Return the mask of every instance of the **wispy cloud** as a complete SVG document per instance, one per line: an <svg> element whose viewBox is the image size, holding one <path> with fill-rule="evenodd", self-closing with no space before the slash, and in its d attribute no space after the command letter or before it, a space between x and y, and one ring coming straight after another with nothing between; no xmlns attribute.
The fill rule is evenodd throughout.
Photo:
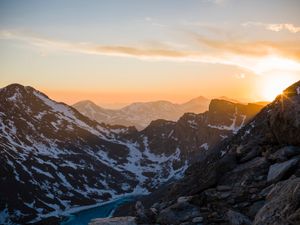
<svg viewBox="0 0 300 225"><path fill-rule="evenodd" d="M152 26L161 27L161 28L166 27L166 26L162 24L157 22L156 20L151 17L145 17L145 19L144 20L148 23L152 25Z"/></svg>
<svg viewBox="0 0 300 225"><path fill-rule="evenodd" d="M118 56L155 59L164 58L178 58L191 57L196 53L180 51L170 49L141 48L127 46L118 46L120 45L113 46L103 45L99 45L92 43L83 42L77 43L58 40L42 37L35 35L22 32L6 31L0 31L0 39L6 39L23 41L30 44L44 49L45 50L61 50L70 52L74 52L86 54L92 54L112 56Z"/></svg>
<svg viewBox="0 0 300 225"><path fill-rule="evenodd" d="M221 64L238 66L254 72L260 74L273 69L287 69L300 71L300 47L297 42L283 42L259 41L245 42L230 40L216 40L207 38L200 35L194 35L193 38L198 42L198 46L194 46L196 50L191 51L180 48L176 48L176 46L164 47L157 48L153 47L149 48L139 48L134 46L112 45L100 45L93 43L79 42L81 43L57 40L46 38L36 35L20 32L4 30L0 32L0 39L5 39L22 41L38 48L43 51L63 51L84 54L88 54L108 56L129 57L145 60L159 60L182 61Z"/></svg>
<svg viewBox="0 0 300 225"><path fill-rule="evenodd" d="M273 23L267 24L269 23L253 22L248 22L241 24L246 27L253 26L258 26L263 27L267 30L273 31L275 32L279 32L284 30L288 31L292 33L296 33L300 32L300 27L293 25L295 24L287 23Z"/></svg>
<svg viewBox="0 0 300 225"><path fill-rule="evenodd" d="M222 40L216 39L212 39L205 37L201 35L193 34L197 40L199 44L207 46L219 52L228 53L235 55L254 57L262 57L270 55L276 55L281 56L295 60L300 62L300 48L298 40L290 41L241 41L232 39Z"/></svg>
<svg viewBox="0 0 300 225"><path fill-rule="evenodd" d="M214 4L221 5L225 3L226 1L230 1L228 0L201 0L204 2L209 2Z"/></svg>

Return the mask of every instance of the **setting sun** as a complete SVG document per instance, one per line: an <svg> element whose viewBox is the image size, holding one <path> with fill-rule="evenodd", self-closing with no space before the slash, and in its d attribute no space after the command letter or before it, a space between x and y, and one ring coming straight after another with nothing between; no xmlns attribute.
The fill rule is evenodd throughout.
<svg viewBox="0 0 300 225"><path fill-rule="evenodd" d="M262 94L265 100L272 101L276 98L276 96L282 93L282 91L294 82L292 78L288 77L289 76L285 77L281 76L282 77L273 77L265 80L264 85L263 93Z"/></svg>

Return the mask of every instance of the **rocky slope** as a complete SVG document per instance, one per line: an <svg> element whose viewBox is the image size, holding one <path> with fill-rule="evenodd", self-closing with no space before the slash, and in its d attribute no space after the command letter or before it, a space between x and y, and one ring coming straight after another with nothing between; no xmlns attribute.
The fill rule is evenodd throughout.
<svg viewBox="0 0 300 225"><path fill-rule="evenodd" d="M137 219L136 223L165 225L169 224L180 225L196 224L269 225L293 225L300 224L300 118L300 81L288 88L270 104L263 109L253 120L237 132L237 134L225 140L213 149L201 160L188 168L183 179L159 191L161 198L153 197L156 193L143 200L145 205L152 203L155 198L156 203L144 210L140 203L136 204L137 212Z"/></svg>
<svg viewBox="0 0 300 225"><path fill-rule="evenodd" d="M159 119L163 119L173 121L177 121L185 112L201 113L207 110L210 100L203 97L198 97L182 104L175 104L168 101L142 102L133 103L118 110L114 110L108 109L103 108L90 101L82 101L75 104L72 106L84 115L100 123L104 123L114 125L135 126L138 130L142 130L149 125L151 121Z"/></svg>
<svg viewBox="0 0 300 225"><path fill-rule="evenodd" d="M38 222L48 218L56 218L64 214L69 210L80 206L89 205L113 199L128 194L143 194L153 191L160 185L172 179L180 177L189 165L196 160L203 158L211 148L219 142L235 133L254 115L260 110L261 106L253 105L241 105L219 100L212 101L208 112L201 114L186 114L176 122L161 120L153 121L145 130L138 132L134 127L112 126L98 123L89 119L70 106L52 100L42 93L30 87L14 84L0 89L0 144L1 148L0 161L0 223L19 223Z"/></svg>

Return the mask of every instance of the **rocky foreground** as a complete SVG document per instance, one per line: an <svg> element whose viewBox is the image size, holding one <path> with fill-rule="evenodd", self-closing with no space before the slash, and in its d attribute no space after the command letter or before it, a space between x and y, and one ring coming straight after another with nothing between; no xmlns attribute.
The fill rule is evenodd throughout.
<svg viewBox="0 0 300 225"><path fill-rule="evenodd" d="M208 155L201 161L194 164L188 168L183 179L148 196L135 204L135 210L129 210L127 214L135 218L127 217L128 221L123 217L102 220L100 219L91 222L92 225L149 224L172 225L213 224L223 225L227 224L236 225L300 225L300 81L285 90L283 94L277 97L274 102L265 107L260 113L234 136L226 140L214 149L210 150ZM127 205L127 209L134 206Z"/></svg>

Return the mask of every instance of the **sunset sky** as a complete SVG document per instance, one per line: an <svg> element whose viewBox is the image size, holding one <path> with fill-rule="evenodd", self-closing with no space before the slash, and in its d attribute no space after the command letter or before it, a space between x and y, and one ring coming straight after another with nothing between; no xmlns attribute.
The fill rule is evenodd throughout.
<svg viewBox="0 0 300 225"><path fill-rule="evenodd" d="M180 103L201 95L210 98L224 96L244 101L271 100L279 90L300 79L300 0L149 0L107 0L83 1L73 0L29 1L0 0L0 86L3 87L11 83L19 83L32 86L44 92L56 100L72 104L80 100L89 99L103 106L110 107L118 107L134 101L149 101L162 99Z"/></svg>

